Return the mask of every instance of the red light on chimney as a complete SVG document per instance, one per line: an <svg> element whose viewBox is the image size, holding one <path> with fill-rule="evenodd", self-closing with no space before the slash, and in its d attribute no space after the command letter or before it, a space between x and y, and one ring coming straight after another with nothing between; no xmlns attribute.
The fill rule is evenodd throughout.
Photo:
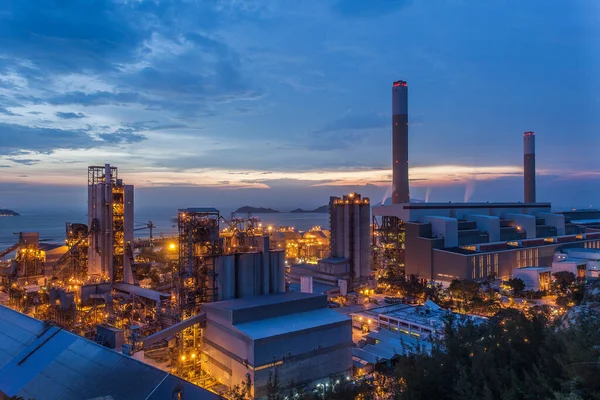
<svg viewBox="0 0 600 400"><path fill-rule="evenodd" d="M393 81L393 86L396 87L402 86L405 87L407 86L407 83L404 81L395 81L394 83Z"/></svg>
<svg viewBox="0 0 600 400"><path fill-rule="evenodd" d="M394 81L393 86L396 87L400 86L400 82L395 82Z"/></svg>
<svg viewBox="0 0 600 400"><path fill-rule="evenodd" d="M525 132L524 135L527 136L533 136L535 135L533 131L527 131L529 132Z"/></svg>

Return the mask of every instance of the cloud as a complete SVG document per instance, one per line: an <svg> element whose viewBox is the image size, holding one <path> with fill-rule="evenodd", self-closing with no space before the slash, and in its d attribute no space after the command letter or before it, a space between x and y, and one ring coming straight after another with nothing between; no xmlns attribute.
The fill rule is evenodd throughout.
<svg viewBox="0 0 600 400"><path fill-rule="evenodd" d="M139 94L131 92L114 92L100 91L92 93L86 93L79 91L68 92L55 94L45 99L44 101L53 105L67 105L76 104L86 106L94 106L110 104L126 104L130 103L143 102L142 98Z"/></svg>
<svg viewBox="0 0 600 400"><path fill-rule="evenodd" d="M123 129L113 133L104 133L97 135L104 141L113 144L125 144L138 143L148 139L146 136L142 134L136 133L131 130Z"/></svg>
<svg viewBox="0 0 600 400"><path fill-rule="evenodd" d="M34 165L39 163L41 161L38 159L22 159L11 157L7 157L6 159L19 164L26 165Z"/></svg>
<svg viewBox="0 0 600 400"><path fill-rule="evenodd" d="M371 0L367 1L363 0L340 0L332 6L332 10L336 13L347 18L366 18L377 17L395 12L401 10L410 5L411 0Z"/></svg>
<svg viewBox="0 0 600 400"><path fill-rule="evenodd" d="M140 2L120 2L108 0L99 0L91 2L59 2L52 0L37 0L12 3L3 2L0 6L0 35L3 39L3 52L10 55L16 60L30 60L29 73L39 76L52 72L114 70L114 62L122 62L131 58L136 46L142 39L141 33L134 25L132 14L144 8ZM141 26L149 22L147 14L141 12L134 21Z"/></svg>
<svg viewBox="0 0 600 400"><path fill-rule="evenodd" d="M58 118L63 119L81 119L86 117L86 115L82 113L64 112L56 112L55 114Z"/></svg>
<svg viewBox="0 0 600 400"><path fill-rule="evenodd" d="M390 125L390 117L382 114L353 113L349 111L337 119L329 122L319 129L308 134L305 140L305 147L311 150L324 151L345 149L359 145L370 143L374 136L379 135L380 130Z"/></svg>
<svg viewBox="0 0 600 400"><path fill-rule="evenodd" d="M9 116L14 116L18 115L6 109L7 108L0 107L0 114L3 114Z"/></svg>
<svg viewBox="0 0 600 400"><path fill-rule="evenodd" d="M391 125L391 119L389 115L377 114L357 114L349 111L340 118L330 122L315 132L316 134L339 131L359 130L379 128L385 127Z"/></svg>
<svg viewBox="0 0 600 400"><path fill-rule="evenodd" d="M0 155L12 155L17 154L22 151L27 151L39 153L49 154L53 152L57 149L84 149L93 147L94 141L92 137L86 132L82 130L68 130L38 127L32 127L14 124L0 123Z"/></svg>
<svg viewBox="0 0 600 400"><path fill-rule="evenodd" d="M39 2L23 1L12 5L0 4L0 37L4 38L0 59L0 72L15 77L8 81L13 89L13 97L32 104L73 105L91 106L106 105L142 105L148 109L168 110L188 118L212 114L212 103L226 101L248 101L260 96L261 92L251 88L249 80L243 78L241 57L229 46L208 32L221 25L224 20L260 17L266 8L239 4L224 7L221 1L198 1L176 0L166 2L97 0L90 2L69 2L65 4L51 0L39 0ZM76 119L65 114L61 119Z"/></svg>
<svg viewBox="0 0 600 400"><path fill-rule="evenodd" d="M113 132L93 133L94 127L90 127L83 129L63 129L29 126L13 124L0 123L0 155L11 156L36 153L49 155L60 149L67 150L83 150L98 147L137 143L146 140L146 136L131 128L122 128ZM11 159L11 161L18 162L24 161L21 159ZM26 161L40 161L27 159ZM31 165L26 163L22 164Z"/></svg>

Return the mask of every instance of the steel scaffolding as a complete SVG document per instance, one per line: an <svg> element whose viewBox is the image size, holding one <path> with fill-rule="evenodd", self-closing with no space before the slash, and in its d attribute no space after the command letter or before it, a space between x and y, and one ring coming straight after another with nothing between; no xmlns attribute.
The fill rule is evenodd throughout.
<svg viewBox="0 0 600 400"><path fill-rule="evenodd" d="M179 210L178 217L179 262L178 269L179 281L178 290L180 313L180 319L184 320L199 313L201 304L214 301L218 298L215 267L215 255L222 253L222 247L219 238L219 211L213 208L192 208Z"/></svg>

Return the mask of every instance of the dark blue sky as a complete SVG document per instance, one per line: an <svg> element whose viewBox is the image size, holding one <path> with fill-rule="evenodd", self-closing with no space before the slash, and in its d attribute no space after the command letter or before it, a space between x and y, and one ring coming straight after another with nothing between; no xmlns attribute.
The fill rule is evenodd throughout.
<svg viewBox="0 0 600 400"><path fill-rule="evenodd" d="M110 163L119 167L121 177L138 187L137 203L145 208L169 202L173 207L201 205L236 206L251 204L278 207L316 206L327 202L328 196L356 190L381 201L390 183L391 82L403 78L409 85L411 197L436 201L522 201L522 132L530 130L537 132L538 200L553 201L557 207L600 205L600 3L596 0L501 0L417 0L256 1L246 0L158 1L8 0L0 4L0 207L33 208L43 195L46 206L85 202L86 165Z"/></svg>

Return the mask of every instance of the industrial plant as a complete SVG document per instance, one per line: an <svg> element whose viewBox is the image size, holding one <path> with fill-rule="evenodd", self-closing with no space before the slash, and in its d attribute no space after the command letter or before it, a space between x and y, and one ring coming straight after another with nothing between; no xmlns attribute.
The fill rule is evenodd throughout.
<svg viewBox="0 0 600 400"><path fill-rule="evenodd" d="M517 275L537 290L548 286L551 272L570 271L580 278L600 276L600 210L554 212L550 203L536 201L535 133L524 132L523 152L524 200L508 203L412 203L409 192L408 113L408 83L401 80L392 83L392 167L391 204L372 205L370 199L356 193L329 197L329 230L317 226L303 233L292 227L264 226L254 215L225 217L217 208L195 206L175 210L177 235L154 237L152 221L136 229L134 187L125 183L116 166L88 166L88 224L66 222L64 243L50 244L41 241L37 232L20 232L14 244L0 252L0 348L15 357L62 338L56 363L65 364L64 340L77 343L77 352L103 354L121 369L143 369L158 391L144 398L167 398L187 391L189 398L216 398L212 393L197 390L196 385L230 399L241 386L247 398L265 398L274 372L284 390L316 388L335 376L348 380L374 370L379 363L415 348L428 348L427 339L441 335L441 320L448 312L429 300L418 305L386 296L386 308L373 292L390 290L377 282L382 276L413 277L424 285L447 285L456 280L505 280ZM37 395L40 387L30 383L9 385L0 378L0 389L12 395ZM0 375L33 374L18 367L28 359L26 355L14 366L0 353ZM348 304L376 309L353 312L328 309ZM366 345L353 340L353 328L368 335ZM148 230L148 237L135 237L136 230ZM24 336L24 343L9 339L10 335ZM159 369L168 373L162 381L158 380ZM149 389L140 383L140 392Z"/></svg>

